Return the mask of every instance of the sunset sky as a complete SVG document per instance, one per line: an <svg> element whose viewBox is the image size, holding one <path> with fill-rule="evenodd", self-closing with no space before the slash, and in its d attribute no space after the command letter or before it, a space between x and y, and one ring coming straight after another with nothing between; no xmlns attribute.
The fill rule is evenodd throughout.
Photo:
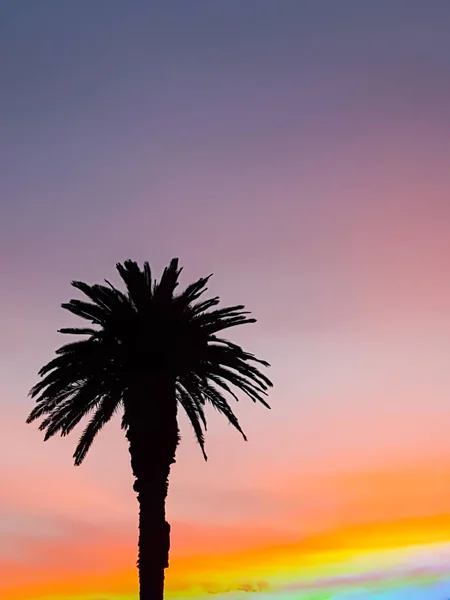
<svg viewBox="0 0 450 600"><path fill-rule="evenodd" d="M125 441L116 420L102 433L81 468L71 466L76 435L43 443L38 427L24 425L32 405L26 394L62 339L55 331L73 321L59 306L72 297L71 280L116 280L115 263L124 259L149 260L158 274L174 255L184 264L183 284L214 272L209 291L229 303L245 303L259 321L233 337L272 364L271 412L244 400L237 407L249 443L211 412L205 463L183 418L183 439L173 471L168 508L173 534L171 566L166 579L169 598L248 598L320 600L446 600L450 595L450 8L449 0L95 0L0 0L0 265L0 598L7 600L137 600L136 568L137 510Z"/></svg>

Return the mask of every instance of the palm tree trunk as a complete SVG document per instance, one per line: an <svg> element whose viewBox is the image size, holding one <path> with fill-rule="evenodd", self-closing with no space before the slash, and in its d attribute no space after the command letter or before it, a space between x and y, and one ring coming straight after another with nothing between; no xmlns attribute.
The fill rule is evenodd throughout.
<svg viewBox="0 0 450 600"><path fill-rule="evenodd" d="M139 506L139 532L138 561L140 600L164 600L164 571L169 566L170 526L166 521L165 504L168 491L168 480L171 466L175 461L175 454L179 439L177 420L177 406L173 382L157 382L153 380L150 385L152 401L148 400L149 394L148 386L133 390L133 396L129 396L126 411L128 427L126 436L129 442L132 469L135 480L133 488L137 494Z"/></svg>
<svg viewBox="0 0 450 600"><path fill-rule="evenodd" d="M165 506L168 486L167 483L169 467L158 469L148 481L137 480L135 487L138 491L139 513L139 535L138 562L140 590L140 600L162 600L164 595L164 571L169 566L170 526L166 521Z"/></svg>

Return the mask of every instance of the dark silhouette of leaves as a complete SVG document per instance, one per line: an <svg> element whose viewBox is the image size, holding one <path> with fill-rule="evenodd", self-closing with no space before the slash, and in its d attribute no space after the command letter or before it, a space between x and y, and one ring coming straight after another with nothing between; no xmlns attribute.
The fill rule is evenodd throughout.
<svg viewBox="0 0 450 600"><path fill-rule="evenodd" d="M239 346L216 336L220 332L236 326L255 322L243 305L217 308L219 297L198 301L206 290L211 274L190 284L180 294L175 294L181 269L176 258L165 269L159 282L153 281L149 263L145 262L142 270L136 262L129 260L116 266L125 285L127 293L123 293L106 280L106 285L91 285L76 280L71 285L84 294L87 300L73 299L62 305L67 311L93 323L93 328L61 328L60 333L87 337L64 345L56 351L57 356L40 370L41 379L29 393L37 401L28 418L28 423L44 417L39 426L47 439L58 433L65 436L86 416L94 410L94 414L74 454L76 464L80 464L97 433L125 402L126 391L136 378L160 372L168 373L176 381L176 397L191 422L195 436L206 458L204 434L206 427L204 408L207 403L219 411L245 437L240 425L225 396L238 400L239 392L269 408L264 398L271 383L258 366L268 367L268 363L245 351ZM127 423L125 415L121 424L126 429Z"/></svg>

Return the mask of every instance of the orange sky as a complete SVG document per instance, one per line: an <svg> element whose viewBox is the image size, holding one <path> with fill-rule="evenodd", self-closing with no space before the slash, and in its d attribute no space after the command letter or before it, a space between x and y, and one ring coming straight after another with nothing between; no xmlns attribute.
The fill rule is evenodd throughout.
<svg viewBox="0 0 450 600"><path fill-rule="evenodd" d="M291 581L295 573L320 576L341 572L347 561L362 558L368 553L378 565L380 551L412 548L423 545L445 543L450 533L450 516L446 513L450 499L450 463L427 467L418 465L384 470L342 473L286 479L272 477L272 520L249 526L242 523L231 525L173 522L172 560L168 580L168 594L199 594L203 590L237 588L241 585L271 587L281 581ZM33 534L30 530L3 536L2 547L6 554L0 567L1 595L16 600L67 598L97 598L96 593L121 600L131 598L136 585L136 576L134 568L136 536L131 518L129 527L119 523L98 525L93 522L94 515L69 521L56 517L48 502L36 497L33 505L36 511L45 507L47 517L41 520L42 531ZM80 497L74 488L73 506L62 496L67 512L75 514ZM105 511L105 504L89 494L92 509ZM258 493L267 497L270 491L262 489ZM59 499L56 495L51 501L56 508Z"/></svg>
<svg viewBox="0 0 450 600"><path fill-rule="evenodd" d="M115 280L114 264L127 258L150 261L157 275L173 256L181 257L183 285L212 272L210 292L229 304L244 302L259 320L232 338L272 363L271 412L242 400L236 409L249 440L246 444L215 413L208 414L207 463L203 462L185 418L181 416L182 442L172 476L168 508L173 527L173 561L168 577L168 591L200 597L205 586L211 591L255 585L263 597L265 581L274 586L302 585L302 560L316 564L318 580L331 569L370 578L376 569L424 567L426 577L435 577L447 547L450 498L450 210L449 185L450 127L450 5L447 1L257 0L258 8L239 0L154 3L22 1L0 6L0 55L8 57L0 97L0 273L0 597L9 600L135 600L137 514L126 444L117 419L102 432L82 468L71 467L76 435L43 443L40 431L23 423L32 406L26 394L61 341L57 329L71 324L59 305L71 298L70 280ZM448 589L415 587L419 600L450 596ZM410 587L394 600L413 597ZM331 587L320 600L332 599Z"/></svg>

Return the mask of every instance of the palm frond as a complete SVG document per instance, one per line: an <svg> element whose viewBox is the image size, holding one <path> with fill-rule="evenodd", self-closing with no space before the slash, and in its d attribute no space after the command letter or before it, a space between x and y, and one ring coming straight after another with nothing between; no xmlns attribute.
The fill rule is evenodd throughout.
<svg viewBox="0 0 450 600"><path fill-rule="evenodd" d="M164 270L159 283L154 287L153 296L156 303L170 303L172 300L174 291L178 285L178 278L183 268L178 268L178 258L173 258L168 266Z"/></svg>
<svg viewBox="0 0 450 600"><path fill-rule="evenodd" d="M98 332L98 330L90 328L63 328L58 330L58 333L73 335L86 335L95 336Z"/></svg>
<svg viewBox="0 0 450 600"><path fill-rule="evenodd" d="M205 450L204 430L206 430L206 420L202 404L198 400L195 396L188 391L185 387L179 384L177 387L177 393L178 401L184 409L192 426L197 441L201 449L204 459L207 460L207 456Z"/></svg>
<svg viewBox="0 0 450 600"><path fill-rule="evenodd" d="M203 331L209 335L212 335L223 330L240 325L255 323L257 319L247 316L250 312L242 310L245 308L242 304L235 306L200 313L196 318L196 324L201 327Z"/></svg>
<svg viewBox="0 0 450 600"><path fill-rule="evenodd" d="M99 389L98 382L94 381L86 383L82 386L71 396L63 402L52 408L46 412L50 415L40 423L39 429L45 432L45 441L60 431L62 437L68 435L79 422L88 414L98 406L102 399L105 390Z"/></svg>
<svg viewBox="0 0 450 600"><path fill-rule="evenodd" d="M215 388L211 385L200 384L202 394L215 409L226 417L230 424L240 432L244 440L247 441L247 437L241 427L238 419L232 410L225 397Z"/></svg>
<svg viewBox="0 0 450 600"><path fill-rule="evenodd" d="M220 366L216 365L211 367L211 373L219 376L223 380L227 380L247 395L251 399L255 402L258 402L264 405L265 407L270 409L270 405L262 397L267 395L267 390L261 386L253 383L251 378L244 376Z"/></svg>
<svg viewBox="0 0 450 600"><path fill-rule="evenodd" d="M121 396L117 396L113 394L104 398L97 408L91 420L85 429L80 439L73 456L76 466L78 466L82 463L96 436L103 427L112 417L116 411L122 399Z"/></svg>
<svg viewBox="0 0 450 600"><path fill-rule="evenodd" d="M218 305L220 301L220 297L214 297L191 305L189 309L190 313L193 317L198 316L198 315L207 311L214 306Z"/></svg>
<svg viewBox="0 0 450 600"><path fill-rule="evenodd" d="M151 272L149 264L145 263L143 272L136 262L131 260L126 260L123 264L117 263L116 267L120 275L126 286L129 297L137 311L142 310L149 305L152 299L152 283Z"/></svg>
<svg viewBox="0 0 450 600"><path fill-rule="evenodd" d="M37 402L27 419L28 423L39 420L46 439L58 434L67 435L88 415L92 416L80 439L74 454L75 463L81 465L96 435L119 407L123 405L122 429L131 428L128 392L137 380L149 380L161 374L172 377L175 384L175 398L186 413L205 459L206 404L211 404L247 439L227 399L238 400L242 394L270 409L265 399L272 382L261 370L270 364L243 350L240 346L220 337L221 332L237 326L257 322L242 305L219 307L219 297L202 299L211 275L196 280L179 293L175 293L181 269L175 257L165 269L159 281L153 279L149 263L145 262L142 268L135 261L127 260L116 265L126 291L120 291L106 279L104 285L73 281L72 286L84 295L84 299L73 299L62 305L69 312L92 323L91 327L66 327L59 332L79 337L56 350L56 356L39 370L40 379L30 391L30 396ZM151 393L138 401L151 403ZM147 407L144 411L156 418L158 414Z"/></svg>
<svg viewBox="0 0 450 600"><path fill-rule="evenodd" d="M89 285L83 282L77 281L73 281L72 286L83 293L96 305L104 311L104 318L114 316L114 313L118 313L116 317L126 311L128 315L132 312L132 307L126 295L124 294L107 281L105 280L106 286L101 284Z"/></svg>
<svg viewBox="0 0 450 600"><path fill-rule="evenodd" d="M207 289L207 284L212 274L207 277L201 278L195 282L186 287L185 290L175 297L175 302L178 309L184 310L189 307L192 310L191 304L200 297Z"/></svg>
<svg viewBox="0 0 450 600"><path fill-rule="evenodd" d="M67 388L56 395L49 398L39 398L36 406L32 410L26 420L26 423L31 423L46 414L49 414L55 407L69 398L76 392L76 389L72 390Z"/></svg>

